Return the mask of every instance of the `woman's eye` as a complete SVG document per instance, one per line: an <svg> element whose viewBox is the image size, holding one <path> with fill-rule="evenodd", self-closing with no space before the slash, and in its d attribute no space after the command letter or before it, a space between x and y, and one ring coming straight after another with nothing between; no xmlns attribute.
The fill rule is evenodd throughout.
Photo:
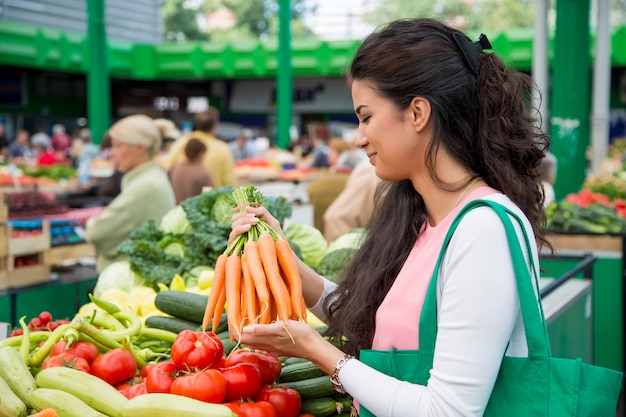
<svg viewBox="0 0 626 417"><path fill-rule="evenodd" d="M367 123L369 120L371 116L364 116L360 121L360 123Z"/></svg>

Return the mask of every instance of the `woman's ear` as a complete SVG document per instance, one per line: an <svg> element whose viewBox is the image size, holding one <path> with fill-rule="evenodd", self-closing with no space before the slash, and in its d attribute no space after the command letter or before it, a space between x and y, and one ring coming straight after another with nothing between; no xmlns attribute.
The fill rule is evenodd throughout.
<svg viewBox="0 0 626 417"><path fill-rule="evenodd" d="M414 97L409 106L411 121L416 132L419 133L423 131L427 126L431 116L431 107L430 102L423 98L418 96L419 97Z"/></svg>

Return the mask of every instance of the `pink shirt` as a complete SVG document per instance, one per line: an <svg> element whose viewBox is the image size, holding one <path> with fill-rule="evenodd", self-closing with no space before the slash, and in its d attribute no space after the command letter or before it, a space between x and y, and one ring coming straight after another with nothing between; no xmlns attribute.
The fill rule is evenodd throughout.
<svg viewBox="0 0 626 417"><path fill-rule="evenodd" d="M481 187L471 193L435 227L431 226L426 222L421 233L391 288L376 313L376 329L373 340L372 349L379 350L389 350L394 347L399 350L419 349L418 327L422 309L426 294L443 241L455 216L468 201L482 198L497 191L489 187Z"/></svg>

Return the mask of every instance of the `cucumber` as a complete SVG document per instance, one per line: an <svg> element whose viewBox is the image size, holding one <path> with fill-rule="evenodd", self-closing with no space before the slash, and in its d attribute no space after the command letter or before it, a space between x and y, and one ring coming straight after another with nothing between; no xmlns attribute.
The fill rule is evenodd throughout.
<svg viewBox="0 0 626 417"><path fill-rule="evenodd" d="M317 398L306 399L302 400L301 410L300 414L311 414L317 417L326 417L337 413L337 405L335 400L331 398L327 397L321 397Z"/></svg>
<svg viewBox="0 0 626 417"><path fill-rule="evenodd" d="M200 324L176 317L156 316L148 316L145 321L145 325L148 327L171 331L175 333L179 333L184 330L188 330L197 331L201 329L201 325Z"/></svg>
<svg viewBox="0 0 626 417"><path fill-rule="evenodd" d="M307 359L296 357L287 357L283 362L285 366L297 363L306 362L307 360Z"/></svg>
<svg viewBox="0 0 626 417"><path fill-rule="evenodd" d="M340 409L342 413L346 413L350 414L350 411L351 413L353 407L353 403L350 397L344 396L346 397L338 398L334 398L337 403L338 412Z"/></svg>
<svg viewBox="0 0 626 417"><path fill-rule="evenodd" d="M221 341L224 347L224 355L228 356L233 349L237 346L238 342L235 340L231 341L230 339L230 335L227 329L226 331L221 332L216 335Z"/></svg>
<svg viewBox="0 0 626 417"><path fill-rule="evenodd" d="M208 297L204 295L184 291L168 290L158 292L155 298L155 305L159 310L172 316L200 324L202 323L206 306L208 301Z"/></svg>
<svg viewBox="0 0 626 417"><path fill-rule="evenodd" d="M325 375L325 372L310 361L304 361L283 366L278 380L280 383L304 380Z"/></svg>
<svg viewBox="0 0 626 417"><path fill-rule="evenodd" d="M306 399L324 397L329 397L335 392L334 387L328 375L321 376L298 381L286 382L281 384L290 387L299 392L302 398Z"/></svg>
<svg viewBox="0 0 626 417"><path fill-rule="evenodd" d="M0 349L0 375L18 397L27 407L31 407L31 394L37 388L36 381L18 350L10 346L5 346Z"/></svg>
<svg viewBox="0 0 626 417"><path fill-rule="evenodd" d="M27 406L12 390L6 381L0 376L0 416L6 416L23 417L27 416Z"/></svg>

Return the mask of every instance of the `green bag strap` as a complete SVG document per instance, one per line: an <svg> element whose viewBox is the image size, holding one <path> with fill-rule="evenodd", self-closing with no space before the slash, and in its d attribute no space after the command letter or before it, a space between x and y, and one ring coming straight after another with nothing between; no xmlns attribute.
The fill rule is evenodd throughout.
<svg viewBox="0 0 626 417"><path fill-rule="evenodd" d="M538 282L536 272L532 282L528 268L528 264L523 254L517 234L509 216L510 214L521 225L528 253L532 254L530 243L525 229L520 218L510 210L498 203L488 200L473 200L461 209L453 221L444 240L426 296L421 314L419 329L419 340L420 350L434 352L437 329L437 305L436 301L437 283L440 267L445 251L454 232L465 214L478 207L489 206L497 213L504 225L515 271L516 283L520 300L520 305L527 343L529 358L546 358L551 356L543 310L540 303L538 309L534 287L539 291Z"/></svg>

